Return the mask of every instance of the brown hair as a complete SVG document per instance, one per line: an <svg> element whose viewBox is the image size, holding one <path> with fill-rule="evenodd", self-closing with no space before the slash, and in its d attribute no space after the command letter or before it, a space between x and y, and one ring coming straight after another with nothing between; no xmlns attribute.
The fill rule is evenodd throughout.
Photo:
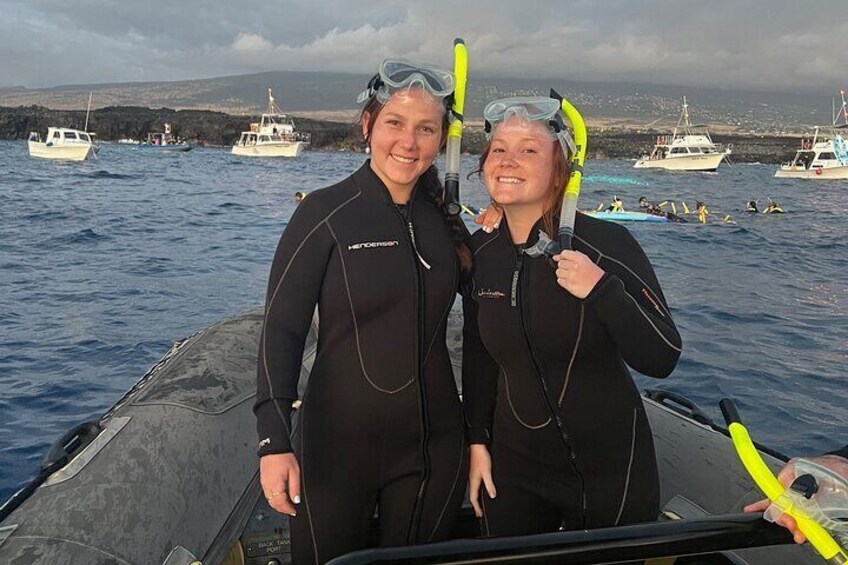
<svg viewBox="0 0 848 565"><path fill-rule="evenodd" d="M452 233L456 253L462 276L462 288L466 288L470 278L473 260L468 243L468 231L459 215L452 215L447 213L447 206L444 200L445 189L439 177L438 168L433 164L421 174L419 181L425 189L425 195L435 204ZM371 137L375 123L384 106L374 93L366 102L359 115L358 123L366 127L365 141L367 146ZM440 151L444 149L447 139L447 134L450 123L447 107L442 122L442 131ZM445 98L445 104L449 107L451 98Z"/></svg>
<svg viewBox="0 0 848 565"><path fill-rule="evenodd" d="M559 141L555 140L553 146L553 168L551 182L543 210L542 218L544 230L550 237L555 238L558 232L560 215L564 193L565 184L570 175L569 164L563 152ZM483 169L492 147L491 137L487 142L479 159L478 168L471 174L477 174L481 181L483 181Z"/></svg>

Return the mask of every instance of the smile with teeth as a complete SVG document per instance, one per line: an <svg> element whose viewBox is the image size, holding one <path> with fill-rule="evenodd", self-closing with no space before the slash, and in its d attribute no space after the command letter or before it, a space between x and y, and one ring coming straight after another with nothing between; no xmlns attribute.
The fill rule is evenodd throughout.
<svg viewBox="0 0 848 565"><path fill-rule="evenodd" d="M516 177L499 176L501 177L497 177L497 181L501 183L512 184L518 184L524 181L521 181L523 180Z"/></svg>
<svg viewBox="0 0 848 565"><path fill-rule="evenodd" d="M417 161L417 159L413 158L404 157L399 155L393 154L391 154L391 157L395 160L401 163L407 164L411 164Z"/></svg>

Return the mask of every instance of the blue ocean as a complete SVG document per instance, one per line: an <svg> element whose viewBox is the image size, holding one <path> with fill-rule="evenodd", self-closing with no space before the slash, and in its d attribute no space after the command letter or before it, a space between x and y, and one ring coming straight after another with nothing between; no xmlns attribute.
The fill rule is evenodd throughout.
<svg viewBox="0 0 848 565"><path fill-rule="evenodd" d="M122 146L104 146L98 161L75 164L30 160L23 142L0 142L0 489L1 502L35 474L51 443L75 424L101 415L178 340L215 322L262 304L275 245L294 208L293 192L313 190L345 177L363 162L362 154L309 152L294 160L256 160L234 157L225 149L200 148L184 154L159 154ZM636 171L628 161L587 162L580 207L592 210L616 195L632 210L640 196L689 204L701 199L719 220L729 213L734 223L628 225L652 261L684 340L684 351L675 373L664 381L638 377L641 386L669 389L691 398L719 422L718 399L733 397L756 440L788 454L809 454L834 449L848 442L848 199L848 183L773 179L774 166L737 164L712 174ZM759 199L762 207L770 196L788 211L782 215L746 215L745 201ZM474 178L463 182L464 201L479 206L487 201L482 185ZM477 159L464 157L466 173L472 171Z"/></svg>

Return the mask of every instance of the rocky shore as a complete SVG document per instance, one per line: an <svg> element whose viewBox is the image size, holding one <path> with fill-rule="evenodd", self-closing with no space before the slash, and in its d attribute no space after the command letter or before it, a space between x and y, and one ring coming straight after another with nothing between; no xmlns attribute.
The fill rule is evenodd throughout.
<svg viewBox="0 0 848 565"><path fill-rule="evenodd" d="M96 132L100 140L106 142L124 138L145 139L147 132L162 131L165 122L169 122L176 135L210 146L230 146L239 138L240 132L247 129L249 123L259 121L259 116L237 116L225 113L199 110L174 110L166 108L154 109L138 107L109 107L91 111L88 130ZM45 133L47 127L57 125L82 129L85 122L85 111L53 110L40 106L11 107L0 107L0 139L13 140L25 140L30 130ZM781 163L792 157L799 144L798 137L784 137L749 135L713 135L714 141L733 145L732 161L739 162ZM594 131L590 129L588 155L590 159L634 159L650 152L657 135L665 132ZM362 151L364 148L358 126L353 123L296 118L298 130L312 134L312 150ZM479 155L486 141L481 127L466 127L462 151Z"/></svg>

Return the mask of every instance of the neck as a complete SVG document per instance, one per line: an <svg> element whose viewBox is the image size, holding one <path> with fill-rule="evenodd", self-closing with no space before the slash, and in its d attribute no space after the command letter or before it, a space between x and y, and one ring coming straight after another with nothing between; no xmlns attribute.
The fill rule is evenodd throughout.
<svg viewBox="0 0 848 565"><path fill-rule="evenodd" d="M373 160L369 162L371 169L382 182L388 191L393 203L402 205L408 203L411 197L415 184L407 185L399 185L384 177L380 170L374 167Z"/></svg>
<svg viewBox="0 0 848 565"><path fill-rule="evenodd" d="M504 213L506 217L512 242L516 244L522 244L527 242L532 228L542 216L542 207L539 203L532 205L504 205Z"/></svg>

